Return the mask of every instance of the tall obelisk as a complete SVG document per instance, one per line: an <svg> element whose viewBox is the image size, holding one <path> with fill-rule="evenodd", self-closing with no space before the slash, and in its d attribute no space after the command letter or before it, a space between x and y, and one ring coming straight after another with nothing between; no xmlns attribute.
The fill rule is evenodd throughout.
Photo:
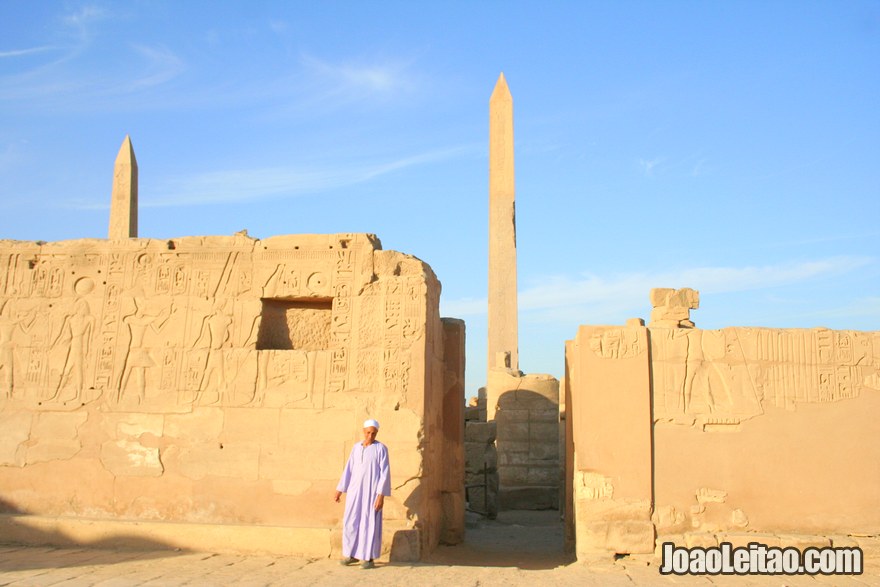
<svg viewBox="0 0 880 587"><path fill-rule="evenodd" d="M108 239L126 239L138 236L138 168L130 137L126 135L115 161L110 213L109 232Z"/></svg>
<svg viewBox="0 0 880 587"><path fill-rule="evenodd" d="M499 77L490 99L489 142L489 250L488 273L488 368L506 367L518 371L517 271L516 254L515 206L513 109L512 97L503 73ZM505 360L509 355L509 363Z"/></svg>

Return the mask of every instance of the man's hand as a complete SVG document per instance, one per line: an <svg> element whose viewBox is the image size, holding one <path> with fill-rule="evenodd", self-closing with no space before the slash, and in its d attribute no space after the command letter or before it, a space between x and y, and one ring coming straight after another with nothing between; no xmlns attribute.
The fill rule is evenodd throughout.
<svg viewBox="0 0 880 587"><path fill-rule="evenodd" d="M383 509L384 501L384 495L380 494L378 495L377 496L376 501L374 506L374 510L377 512L381 511Z"/></svg>
<svg viewBox="0 0 880 587"><path fill-rule="evenodd" d="M335 493L335 496L334 501L338 503L340 500L342 493L342 492L337 490Z"/></svg>

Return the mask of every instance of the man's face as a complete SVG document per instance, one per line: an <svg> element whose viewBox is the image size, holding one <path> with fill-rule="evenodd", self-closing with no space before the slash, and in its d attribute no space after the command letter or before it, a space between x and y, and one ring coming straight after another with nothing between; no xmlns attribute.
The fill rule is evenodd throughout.
<svg viewBox="0 0 880 587"><path fill-rule="evenodd" d="M378 432L377 428L371 426L363 429L364 435L364 445L369 445L373 443L375 439Z"/></svg>

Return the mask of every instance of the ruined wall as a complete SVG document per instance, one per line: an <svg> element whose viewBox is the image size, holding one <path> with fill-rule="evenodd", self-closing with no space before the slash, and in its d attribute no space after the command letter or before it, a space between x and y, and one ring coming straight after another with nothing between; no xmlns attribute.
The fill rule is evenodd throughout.
<svg viewBox="0 0 880 587"><path fill-rule="evenodd" d="M654 528L651 521L652 502L650 372L647 329L638 321L626 326L581 326L574 341L567 345L567 365L566 381L569 391L566 403L566 426L570 428L570 449L574 454L566 463L570 468L566 473L572 484L570 507L566 509L569 525L574 524L577 557L584 558L599 553L652 553L654 549Z"/></svg>
<svg viewBox="0 0 880 587"><path fill-rule="evenodd" d="M713 331L651 328L654 412L656 520L658 533L694 540L690 533L704 534L699 539L704 542L751 532L779 534L836 535L880 532L876 487L880 486L880 369L880 333L818 329L727 328Z"/></svg>
<svg viewBox="0 0 880 587"><path fill-rule="evenodd" d="M386 548L393 541L399 558L413 558L438 543L442 520L443 450L463 450L443 437L444 339L438 309L440 285L430 268L416 258L382 249L372 234L287 235L260 240L247 237L189 237L171 240L81 240L42 244L0 240L0 503L4 536L51 542L115 533L176 546L328 554L338 545L342 506L331 500L340 471L366 417L375 417L383 424L379 436L391 453L393 495L386 503Z"/></svg>
<svg viewBox="0 0 880 587"><path fill-rule="evenodd" d="M486 397L488 418L496 423L496 436L499 509L558 509L561 472L559 434L560 429L559 410L559 381L550 375L526 374L504 368L489 369Z"/></svg>
<svg viewBox="0 0 880 587"><path fill-rule="evenodd" d="M495 421L487 421L487 401L485 388L480 388L477 397L472 398L465 412L465 442L464 447L466 474L465 480L467 491L468 509L495 520L498 514L498 482L496 438L497 428Z"/></svg>
<svg viewBox="0 0 880 587"><path fill-rule="evenodd" d="M768 545L847 544L848 536L880 533L880 515L876 508L876 490L880 480L880 380L880 333L818 329L727 328L713 331L688 328L687 312L669 325L644 327L638 319L623 326L581 327L575 340L567 342L567 441L575 454L567 463L571 511L566 526L574 531L577 555L584 558L603 552L648 552L665 540L688 546L711 546L725 540L741 545L757 538ZM695 297L682 296L693 309Z"/></svg>

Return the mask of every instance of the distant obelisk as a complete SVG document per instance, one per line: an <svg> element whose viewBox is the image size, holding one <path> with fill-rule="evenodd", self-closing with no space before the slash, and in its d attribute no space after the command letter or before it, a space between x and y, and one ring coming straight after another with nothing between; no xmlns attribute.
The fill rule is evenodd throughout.
<svg viewBox="0 0 880 587"><path fill-rule="evenodd" d="M138 236L138 168L130 137L126 135L115 161L110 213L109 232L108 239L126 239Z"/></svg>
<svg viewBox="0 0 880 587"><path fill-rule="evenodd" d="M488 368L503 367L518 370L517 270L516 255L513 101L503 73L499 77L490 100L489 141L489 249L488 272ZM505 359L509 353L509 364Z"/></svg>

